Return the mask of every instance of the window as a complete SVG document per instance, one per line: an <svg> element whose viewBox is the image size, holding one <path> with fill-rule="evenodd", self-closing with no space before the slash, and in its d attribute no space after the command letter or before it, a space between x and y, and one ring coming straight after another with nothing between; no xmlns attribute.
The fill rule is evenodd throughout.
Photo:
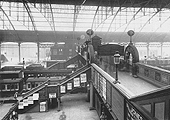
<svg viewBox="0 0 170 120"><path fill-rule="evenodd" d="M2 91L5 91L6 89L6 85L4 84L1 85Z"/></svg>
<svg viewBox="0 0 170 120"><path fill-rule="evenodd" d="M11 84L11 91L14 91L15 89L15 84Z"/></svg>
<svg viewBox="0 0 170 120"><path fill-rule="evenodd" d="M31 83L27 83L27 90L30 90L31 88Z"/></svg>
<svg viewBox="0 0 170 120"><path fill-rule="evenodd" d="M5 90L10 91L11 85L9 84L7 84L7 89Z"/></svg>
<svg viewBox="0 0 170 120"><path fill-rule="evenodd" d="M63 55L63 49L61 47L59 50L59 55Z"/></svg>
<svg viewBox="0 0 170 120"><path fill-rule="evenodd" d="M19 84L17 82L14 86L15 91L16 90L19 90Z"/></svg>
<svg viewBox="0 0 170 120"><path fill-rule="evenodd" d="M32 83L32 88L36 87L35 86L35 83Z"/></svg>
<svg viewBox="0 0 170 120"><path fill-rule="evenodd" d="M37 83L35 84L36 88L39 84Z"/></svg>

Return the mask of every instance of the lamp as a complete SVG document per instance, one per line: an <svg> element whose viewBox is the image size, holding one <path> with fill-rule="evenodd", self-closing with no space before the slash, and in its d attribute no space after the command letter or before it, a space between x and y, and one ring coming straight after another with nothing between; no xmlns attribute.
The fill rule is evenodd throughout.
<svg viewBox="0 0 170 120"><path fill-rule="evenodd" d="M107 117L103 111L102 114L100 116L100 120L107 120Z"/></svg>
<svg viewBox="0 0 170 120"><path fill-rule="evenodd" d="M116 51L116 53L114 55L114 63L116 66L116 71L115 84L117 83L121 83L119 82L118 81L118 64L120 64L120 55L118 51Z"/></svg>
<svg viewBox="0 0 170 120"><path fill-rule="evenodd" d="M130 36L130 44L134 44L132 42L132 36L136 33L132 30L130 30L126 33Z"/></svg>

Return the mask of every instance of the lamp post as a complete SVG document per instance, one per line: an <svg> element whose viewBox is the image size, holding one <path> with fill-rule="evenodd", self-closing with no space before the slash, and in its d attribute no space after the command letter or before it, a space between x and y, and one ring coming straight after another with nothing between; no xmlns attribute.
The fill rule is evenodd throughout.
<svg viewBox="0 0 170 120"><path fill-rule="evenodd" d="M80 44L79 46L80 37L77 37L77 42L78 40L77 47L77 51L79 54L80 50Z"/></svg>
<svg viewBox="0 0 170 120"><path fill-rule="evenodd" d="M92 44L92 38L91 37L94 33L95 32L91 29L88 29L86 32L86 33L89 37L89 40L85 42L87 45L87 61L88 65L90 62L90 58L88 58L89 56L88 48L89 44Z"/></svg>
<svg viewBox="0 0 170 120"><path fill-rule="evenodd" d="M120 64L120 55L118 51L116 51L116 53L114 55L114 63L116 66L116 71L115 84L117 83L121 83L118 81L118 64Z"/></svg>

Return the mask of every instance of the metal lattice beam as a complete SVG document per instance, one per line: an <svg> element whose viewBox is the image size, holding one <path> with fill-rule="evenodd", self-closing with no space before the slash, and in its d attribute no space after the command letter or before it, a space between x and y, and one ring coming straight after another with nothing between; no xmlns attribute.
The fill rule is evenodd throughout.
<svg viewBox="0 0 170 120"><path fill-rule="evenodd" d="M16 35L18 39L18 42L21 42L21 40L14 26L8 16L5 12L1 6L0 8L1 10L8 20L10 24L15 32Z"/></svg>

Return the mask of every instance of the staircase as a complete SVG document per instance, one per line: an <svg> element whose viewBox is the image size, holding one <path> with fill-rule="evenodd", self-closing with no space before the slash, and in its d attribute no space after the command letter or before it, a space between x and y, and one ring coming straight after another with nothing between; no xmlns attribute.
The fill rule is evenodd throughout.
<svg viewBox="0 0 170 120"><path fill-rule="evenodd" d="M46 81L40 85L29 91L24 94L23 94L22 98L23 97L19 102L18 107L18 111L17 109L18 113L19 113L21 114L26 112L32 108L33 108L39 105L39 91L45 88L48 84L49 80Z"/></svg>
<svg viewBox="0 0 170 120"><path fill-rule="evenodd" d="M85 65L86 63L86 61L81 55L77 54L77 55L73 57L65 62L58 62L52 65L47 68L47 69L51 70L49 69L66 69L67 66L71 64L73 64L77 61L81 62L82 65Z"/></svg>
<svg viewBox="0 0 170 120"><path fill-rule="evenodd" d="M60 87L60 89L56 89L61 91L59 93L63 95L69 93L75 89L84 87L85 88L87 84L87 76L86 72L91 68L90 65L87 65L77 70L66 77L60 81L60 84L56 85L56 87ZM40 107L40 100L42 103L43 101L41 100L40 99L40 91L43 91L48 93L43 93L46 94L50 94L45 90L47 87L47 85L49 89L50 85L48 85L49 80L47 80L47 81L43 83L35 88L29 91L24 94L22 99L19 102L18 106L18 110L17 110L19 114L20 114L30 111L28 110L32 110L39 109ZM44 99L44 102L47 101L48 97L47 97ZM86 80L81 79L83 78L82 77L83 75ZM77 80L77 84L76 82Z"/></svg>

